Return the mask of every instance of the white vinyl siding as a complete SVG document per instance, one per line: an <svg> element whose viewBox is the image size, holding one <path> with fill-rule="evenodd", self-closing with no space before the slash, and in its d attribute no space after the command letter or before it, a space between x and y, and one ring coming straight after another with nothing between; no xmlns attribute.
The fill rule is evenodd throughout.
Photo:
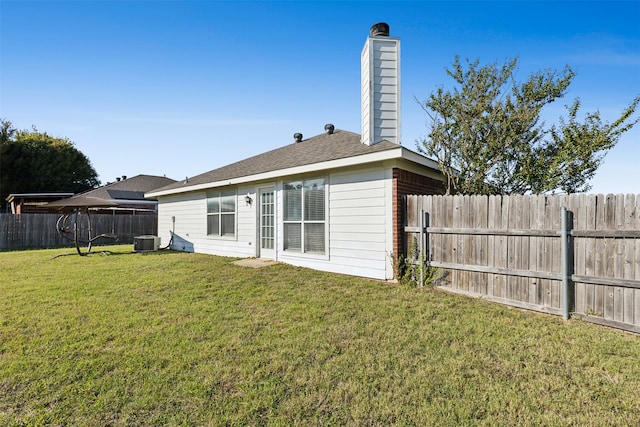
<svg viewBox="0 0 640 427"><path fill-rule="evenodd" d="M237 215L237 240L241 246L248 245L247 250L251 251L252 256L256 256L257 234L256 224L257 220L256 213L258 202L254 186L241 186L238 188ZM246 201L247 194L253 200L249 205Z"/></svg>
<svg viewBox="0 0 640 427"><path fill-rule="evenodd" d="M202 230L206 230L206 218L203 212L206 212L206 200L203 195L196 197L186 197L182 195L159 198L158 211L158 234L161 238L161 246L165 246L172 240L172 249L189 252L195 252L194 239L203 234Z"/></svg>
<svg viewBox="0 0 640 427"><path fill-rule="evenodd" d="M330 213L330 250L332 257L332 262L343 264L343 268L352 270L356 274L365 269L369 270L366 275L384 279L385 275L385 265L389 256L389 250L388 245L390 241L387 230L390 225L390 188L383 169L360 170L358 174L334 174L331 178Z"/></svg>
<svg viewBox="0 0 640 427"><path fill-rule="evenodd" d="M255 213L252 206L245 206L245 195L252 189L247 187L237 189L240 196L236 198L236 221L237 225L236 238L232 239L212 238L207 235L207 192L194 192L159 198L158 234L161 238L161 245L165 246L170 242L173 225L172 218L175 218L175 232L171 248L175 250L233 257L255 257Z"/></svg>
<svg viewBox="0 0 640 427"><path fill-rule="evenodd" d="M361 57L362 137L362 142L368 145L372 145L384 140L400 144L401 140L400 111L400 44L398 39L383 37L369 37L365 43Z"/></svg>
<svg viewBox="0 0 640 427"><path fill-rule="evenodd" d="M370 135L371 128L370 124L371 120L371 113L373 110L373 102L371 94L371 77L372 67L369 59L370 53L370 44L368 39L361 54L361 142L368 145L372 145L370 141L372 135Z"/></svg>

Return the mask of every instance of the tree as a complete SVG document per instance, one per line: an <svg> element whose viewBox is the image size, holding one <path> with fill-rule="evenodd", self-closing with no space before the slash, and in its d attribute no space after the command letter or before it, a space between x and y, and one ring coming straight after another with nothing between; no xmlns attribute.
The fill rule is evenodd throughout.
<svg viewBox="0 0 640 427"><path fill-rule="evenodd" d="M10 121L2 119L0 123L0 204L4 205L7 196L12 193L49 192L68 192L77 193L94 188L100 184L97 178L97 174L87 157L77 149L68 138L56 138L44 133L39 132L35 127L30 131L26 130L16 130Z"/></svg>
<svg viewBox="0 0 640 427"><path fill-rule="evenodd" d="M449 91L439 88L421 105L431 121L429 134L419 142L418 150L435 158L447 179L447 193L476 194L509 194L542 193L560 191L568 193L587 191L591 186L587 183L594 175L608 150L615 146L622 134L632 128L640 118L632 119L640 100L637 96L616 121L611 124L602 121L599 112L587 113L583 122L578 121L580 101L576 100L567 108L568 120L561 117L558 124L547 128L541 118L542 108L564 96L575 74L568 65L562 72L549 70L533 73L523 84L515 81L517 58L509 60L501 66L494 64L479 66L479 60L462 64L457 56L452 67L445 72L455 81L454 89Z"/></svg>

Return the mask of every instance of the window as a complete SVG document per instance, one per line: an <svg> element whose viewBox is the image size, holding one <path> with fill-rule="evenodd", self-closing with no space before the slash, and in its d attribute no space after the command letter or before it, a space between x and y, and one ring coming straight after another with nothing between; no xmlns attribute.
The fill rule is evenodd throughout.
<svg viewBox="0 0 640 427"><path fill-rule="evenodd" d="M288 251L315 254L325 254L326 216L325 193L325 179L310 180L289 182L284 184L284 249Z"/></svg>
<svg viewBox="0 0 640 427"><path fill-rule="evenodd" d="M207 200L207 235L211 237L235 237L235 225L236 195L235 191L229 191L209 194Z"/></svg>

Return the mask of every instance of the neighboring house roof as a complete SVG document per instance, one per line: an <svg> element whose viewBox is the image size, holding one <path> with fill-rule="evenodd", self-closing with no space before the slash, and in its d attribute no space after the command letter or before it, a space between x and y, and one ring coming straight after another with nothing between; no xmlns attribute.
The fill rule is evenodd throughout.
<svg viewBox="0 0 640 427"><path fill-rule="evenodd" d="M175 180L165 177L146 175L137 175L137 176L111 183L101 187L82 193L78 196L92 197L109 200L145 200L144 194L154 190L171 184L176 182Z"/></svg>
<svg viewBox="0 0 640 427"><path fill-rule="evenodd" d="M47 205L49 207L61 208L70 207L114 207L118 206L118 203L105 199L81 195L63 199L52 202Z"/></svg>
<svg viewBox="0 0 640 427"><path fill-rule="evenodd" d="M122 205L153 204L157 201L154 199L145 199L145 193L153 190L176 182L175 180L165 177L146 175L137 175L137 176L108 184L104 186L81 193L69 198L47 204L53 207L74 207L78 206L101 207L112 207Z"/></svg>
<svg viewBox="0 0 640 427"><path fill-rule="evenodd" d="M152 197L202 189L212 187L217 183L224 184L230 184L229 180L244 178L256 179L261 175L277 172L283 174L301 172L299 168L311 165L316 165L318 170L337 166L336 161L349 160L349 164L359 163L353 159L374 154L381 154L374 159L362 157L362 163L369 161L380 160L391 158L407 157L430 168L437 169L437 165L434 161L394 143L383 141L371 146L362 143L360 135L352 132L337 129L332 133L324 133L302 141L287 145L187 179L158 189L146 194ZM324 168L319 165L325 163Z"/></svg>

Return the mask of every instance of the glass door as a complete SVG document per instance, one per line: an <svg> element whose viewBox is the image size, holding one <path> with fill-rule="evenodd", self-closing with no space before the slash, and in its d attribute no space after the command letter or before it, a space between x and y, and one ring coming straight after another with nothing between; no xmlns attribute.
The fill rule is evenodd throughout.
<svg viewBox="0 0 640 427"><path fill-rule="evenodd" d="M275 197L273 188L267 189L260 189L259 194L259 243L260 250L259 257L275 259L275 242L276 230L275 223L276 219L275 212Z"/></svg>

